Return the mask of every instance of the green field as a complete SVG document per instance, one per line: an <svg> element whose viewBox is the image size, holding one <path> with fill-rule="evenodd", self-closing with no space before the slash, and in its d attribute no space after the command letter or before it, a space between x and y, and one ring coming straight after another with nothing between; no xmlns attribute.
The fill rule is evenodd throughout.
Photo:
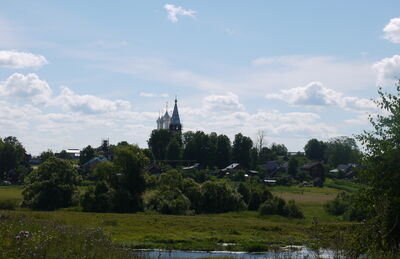
<svg viewBox="0 0 400 259"><path fill-rule="evenodd" d="M262 217L256 212L245 211L220 214L187 216L164 215L148 212L129 214L99 213L85 213L77 211L73 208L66 209L50 212L37 212L22 210L17 210L10 213L25 214L36 218L49 219L72 225L83 226L99 226L112 236L114 242L134 248L152 248L198 250L219 250L223 249L234 250L259 251L269 250L286 245L298 245L311 244L314 234L313 222L322 225L329 234L339 228L345 228L352 223L342 222L336 217L329 215L324 211L322 206L326 201L334 198L341 190L328 187L321 188L305 187L286 187L280 186L271 188L272 193L285 199L294 199L302 209L306 219L290 219L279 216L268 216ZM0 199L21 199L21 187L2 187L0 189Z"/></svg>

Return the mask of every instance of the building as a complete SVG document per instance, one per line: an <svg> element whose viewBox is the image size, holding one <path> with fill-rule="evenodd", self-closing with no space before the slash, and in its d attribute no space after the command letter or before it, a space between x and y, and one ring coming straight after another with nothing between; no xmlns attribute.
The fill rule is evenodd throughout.
<svg viewBox="0 0 400 259"><path fill-rule="evenodd" d="M174 108L172 113L172 117L169 115L168 110L168 105L166 108L165 114L157 119L157 128L158 130L163 129L168 129L174 131L179 131L179 133L182 129L182 125L180 121L180 117L179 115L177 103L177 99L175 97L175 103Z"/></svg>

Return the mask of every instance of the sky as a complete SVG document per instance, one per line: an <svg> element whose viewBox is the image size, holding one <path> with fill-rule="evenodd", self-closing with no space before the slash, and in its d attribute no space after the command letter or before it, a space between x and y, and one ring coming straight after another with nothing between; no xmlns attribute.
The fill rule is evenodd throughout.
<svg viewBox="0 0 400 259"><path fill-rule="evenodd" d="M340 0L268 1L264 0L244 1L158 1L134 1L128 0L106 1L29 1L3 1L0 13L0 137L15 136L21 141L29 153L36 154L49 149L55 152L70 148L82 148L88 145L99 146L102 139L108 138L112 145L124 140L147 148L147 141L160 113L164 113L167 105L170 113L176 95L184 131L202 131L228 135L232 139L239 131L255 140L260 132L264 132L267 144L278 143L285 144L290 151L301 151L308 140L314 138L326 141L336 136L353 136L371 127L367 116L382 113L372 101L378 98L378 86L389 92L395 92L395 81L400 78L400 1L346 1Z"/></svg>

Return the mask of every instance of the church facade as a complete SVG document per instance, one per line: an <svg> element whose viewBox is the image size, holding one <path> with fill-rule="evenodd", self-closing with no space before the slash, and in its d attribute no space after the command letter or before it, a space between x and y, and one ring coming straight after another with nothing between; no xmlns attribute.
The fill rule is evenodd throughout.
<svg viewBox="0 0 400 259"><path fill-rule="evenodd" d="M179 133L182 129L182 123L181 125L178 109L177 103L177 99L175 97L175 101L174 110L173 108L172 116L170 116L168 112L168 107L166 110L164 115L159 117L156 122L157 122L157 130L164 129L168 129L172 131L179 131Z"/></svg>

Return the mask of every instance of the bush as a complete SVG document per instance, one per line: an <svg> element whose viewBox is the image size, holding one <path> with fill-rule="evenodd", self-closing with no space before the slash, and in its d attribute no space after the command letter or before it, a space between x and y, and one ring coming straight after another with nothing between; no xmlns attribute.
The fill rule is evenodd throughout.
<svg viewBox="0 0 400 259"><path fill-rule="evenodd" d="M294 218L304 218L304 216L302 212L298 206L296 205L294 200L290 200L287 205L288 211L288 216Z"/></svg>
<svg viewBox="0 0 400 259"><path fill-rule="evenodd" d="M169 214L182 215L187 214L190 208L191 204L188 198L178 189L172 190L166 190L155 192L148 202L146 206L147 209L157 211L163 214Z"/></svg>
<svg viewBox="0 0 400 259"><path fill-rule="evenodd" d="M202 211L209 213L220 213L232 211L236 211L244 209L246 206L242 199L242 195L232 186L232 184L225 181L207 181L201 185L201 190L203 198L203 207Z"/></svg>
<svg viewBox="0 0 400 259"><path fill-rule="evenodd" d="M275 215L288 216L289 212L287 207L286 204L285 200L282 199L277 197L273 197L273 198L263 203L260 207L259 211L261 215Z"/></svg>
<svg viewBox="0 0 400 259"><path fill-rule="evenodd" d="M349 195L344 192L340 192L334 200L328 201L324 204L324 210L328 213L336 216L344 214L349 206L350 202L350 198Z"/></svg>
<svg viewBox="0 0 400 259"><path fill-rule="evenodd" d="M70 162L57 158L51 157L39 167L39 169L34 171L27 177L30 184L26 186L22 193L24 198L23 205L36 210L52 210L73 205L75 196L77 193L77 189L76 185L79 178L76 170L75 170Z"/></svg>
<svg viewBox="0 0 400 259"><path fill-rule="evenodd" d="M0 200L0 210L15 210L18 205L18 201L16 200Z"/></svg>
<svg viewBox="0 0 400 259"><path fill-rule="evenodd" d="M294 200L290 200L287 205L285 201L285 200L282 199L277 197L273 197L272 199L268 200L261 205L259 211L260 215L277 215L286 216L294 218L304 218L304 216L302 212L298 206L296 205Z"/></svg>

